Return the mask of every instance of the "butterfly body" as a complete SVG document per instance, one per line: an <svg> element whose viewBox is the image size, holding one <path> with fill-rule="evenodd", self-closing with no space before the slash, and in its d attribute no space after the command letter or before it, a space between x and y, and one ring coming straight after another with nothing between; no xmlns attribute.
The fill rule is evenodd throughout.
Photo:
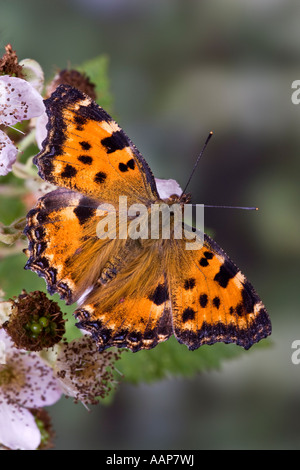
<svg viewBox="0 0 300 470"><path fill-rule="evenodd" d="M93 336L100 350L113 346L130 348L133 352L152 348L172 335L192 350L204 344L212 344L218 341L237 343L246 349L271 333L271 324L265 308L252 286L220 247L205 234L201 247L194 249L185 249L196 231L186 227L180 219L176 223L175 205L183 219L185 204L190 203L190 195L174 195L161 199L149 166L123 131L108 114L88 97L74 88L61 85L45 103L49 117L47 138L43 144L43 149L34 159L41 177L60 187L41 198L34 209L29 212L25 232L29 240L27 268L45 278L50 294L57 292L69 304L78 303L74 314L78 321L77 326ZM169 212L168 225L160 217L153 237L152 213L163 208ZM99 236L99 227L103 230L105 217L110 217L107 221L106 237ZM126 197L126 211L120 204L120 196ZM185 228L180 238L176 231L178 227ZM133 206L140 211L139 217L131 210ZM168 227L167 236L163 235Z"/></svg>

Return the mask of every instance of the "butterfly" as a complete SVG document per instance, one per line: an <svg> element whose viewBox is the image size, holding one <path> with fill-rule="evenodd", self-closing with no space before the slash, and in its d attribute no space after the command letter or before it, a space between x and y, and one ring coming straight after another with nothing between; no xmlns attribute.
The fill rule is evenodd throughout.
<svg viewBox="0 0 300 470"><path fill-rule="evenodd" d="M213 344L217 342L235 343L246 349L271 334L271 324L267 311L251 284L214 240L204 234L203 245L198 249L186 250L186 238L176 239L172 231L169 239L157 238L105 238L97 236L97 225L101 219L98 208L102 204L109 204L117 208L120 195L127 197L128 206L137 203L149 208L156 204L189 201L188 196L184 195L161 199L150 167L134 145L115 121L87 95L67 85L60 85L45 103L48 118L47 135L40 153L33 158L41 178L58 187L39 199L35 207L29 211L25 230L29 243L26 252L28 259L25 269L30 269L45 279L49 294L58 293L67 304L77 303L75 314L78 327L93 337L100 351L113 346L133 350L150 349L174 335L179 342L194 350L205 344ZM116 212L118 226L120 213ZM190 236L195 231L189 228Z"/></svg>

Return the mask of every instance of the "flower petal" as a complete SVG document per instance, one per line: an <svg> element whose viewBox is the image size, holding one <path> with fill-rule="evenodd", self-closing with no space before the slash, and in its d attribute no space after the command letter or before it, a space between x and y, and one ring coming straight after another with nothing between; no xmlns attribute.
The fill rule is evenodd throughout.
<svg viewBox="0 0 300 470"><path fill-rule="evenodd" d="M16 77L12 77L5 75L0 77L0 124L9 125L13 125L20 121L30 119L41 115L45 109L41 95L37 91L31 84L24 80Z"/></svg>
<svg viewBox="0 0 300 470"><path fill-rule="evenodd" d="M165 199L169 198L170 196L175 194L179 196L182 194L182 190L180 186L177 182L176 180L171 179L167 180L163 179L158 179L156 178L155 180L157 188L160 198Z"/></svg>
<svg viewBox="0 0 300 470"><path fill-rule="evenodd" d="M15 163L18 151L11 140L10 139L3 131L0 131L0 175L3 176L8 174L12 169L12 165Z"/></svg>
<svg viewBox="0 0 300 470"><path fill-rule="evenodd" d="M0 406L0 443L12 450L35 450L39 446L41 439L40 432L35 422L33 415L27 410L16 405L10 404L1 397Z"/></svg>
<svg viewBox="0 0 300 470"><path fill-rule="evenodd" d="M4 323L9 320L10 316L12 312L13 304L11 301L1 301L0 299L0 329ZM0 337L0 342L1 340L1 335ZM1 239L1 235L0 237Z"/></svg>
<svg viewBox="0 0 300 470"><path fill-rule="evenodd" d="M48 117L45 111L43 114L36 119L36 132L35 136L37 144L40 150L42 150L43 146L43 141L46 139L47 135L47 131L46 126L48 122Z"/></svg>
<svg viewBox="0 0 300 470"><path fill-rule="evenodd" d="M11 353L14 348L13 345L13 343L9 336L4 329L1 328L0 331L0 342L1 340L4 344L7 352Z"/></svg>
<svg viewBox="0 0 300 470"><path fill-rule="evenodd" d="M26 79L39 93L42 93L43 88L44 84L44 73L42 68L38 62L32 59L24 59L18 64L23 67L22 68L22 72Z"/></svg>
<svg viewBox="0 0 300 470"><path fill-rule="evenodd" d="M0 338L0 365L6 364L6 349L4 341L3 342Z"/></svg>
<svg viewBox="0 0 300 470"><path fill-rule="evenodd" d="M30 408L36 408L51 405L58 401L62 395L62 391L57 380L53 374L53 369L46 364L37 353L20 350L14 347L13 343L5 330L0 329L0 340L3 344L6 362L20 379L23 382L17 388L17 384L13 383L11 387L7 386L5 390L5 396L9 399L10 403L16 402L20 405Z"/></svg>
<svg viewBox="0 0 300 470"><path fill-rule="evenodd" d="M61 397L62 391L53 375L53 369L48 366L36 353L25 353L22 358L23 363L20 367L20 371L25 374L25 385L18 391L18 395L14 397L12 395L12 400L16 400L19 404L27 407L34 408L42 407L51 405L57 402Z"/></svg>

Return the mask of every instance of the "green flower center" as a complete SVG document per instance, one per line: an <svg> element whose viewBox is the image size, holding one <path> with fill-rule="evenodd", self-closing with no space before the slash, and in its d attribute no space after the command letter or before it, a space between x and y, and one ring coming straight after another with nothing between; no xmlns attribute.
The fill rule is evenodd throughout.
<svg viewBox="0 0 300 470"><path fill-rule="evenodd" d="M24 290L13 303L12 313L8 321L3 326L13 341L17 348L29 351L40 351L45 348L50 348L61 340L65 332L65 321L62 313L57 303L51 301L42 291L35 291L29 294Z"/></svg>
<svg viewBox="0 0 300 470"><path fill-rule="evenodd" d="M36 338L42 334L47 334L51 336L55 336L57 327L57 323L53 321L51 321L49 317L45 316L39 317L36 315L34 315L31 322L26 324L25 328L31 338Z"/></svg>

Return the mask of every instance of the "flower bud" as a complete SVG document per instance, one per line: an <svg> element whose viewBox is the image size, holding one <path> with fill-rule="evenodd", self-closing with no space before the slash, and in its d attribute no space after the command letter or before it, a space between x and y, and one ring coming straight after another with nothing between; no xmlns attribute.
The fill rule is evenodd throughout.
<svg viewBox="0 0 300 470"><path fill-rule="evenodd" d="M51 95L59 85L64 84L69 85L83 92L95 100L97 96L96 97L95 86L89 79L86 75L76 70L68 70L66 69L59 72L53 79L47 88L47 98Z"/></svg>
<svg viewBox="0 0 300 470"><path fill-rule="evenodd" d="M23 73L24 79L28 82L40 93L42 93L44 84L44 74L43 70L38 62L32 59L23 59L20 63L20 65L24 68L22 69Z"/></svg>

